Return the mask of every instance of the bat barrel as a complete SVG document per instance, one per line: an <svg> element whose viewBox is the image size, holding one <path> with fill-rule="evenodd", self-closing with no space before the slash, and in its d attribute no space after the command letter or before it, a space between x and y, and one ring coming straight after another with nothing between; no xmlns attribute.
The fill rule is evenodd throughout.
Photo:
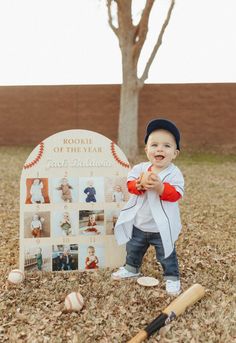
<svg viewBox="0 0 236 343"><path fill-rule="evenodd" d="M191 306L203 297L205 293L205 291L204 287L199 284L195 284L178 296L168 307L163 310L163 313L165 313L169 316L172 312L173 313L177 316L178 316L184 312L188 306Z"/></svg>
<svg viewBox="0 0 236 343"><path fill-rule="evenodd" d="M205 289L199 284L195 284L184 292L162 311L162 313L155 319L143 330L142 330L134 337L126 343L140 343L150 336L155 332L172 320L177 316L183 313L187 307L192 305L202 298L205 293Z"/></svg>

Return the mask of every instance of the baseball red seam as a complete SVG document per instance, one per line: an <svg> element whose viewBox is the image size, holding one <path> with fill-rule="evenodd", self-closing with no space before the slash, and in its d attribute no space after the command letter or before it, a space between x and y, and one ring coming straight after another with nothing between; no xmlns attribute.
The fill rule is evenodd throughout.
<svg viewBox="0 0 236 343"><path fill-rule="evenodd" d="M83 297L79 294L81 293L76 293L76 297L78 302L82 309L83 305L83 303L82 298L81 300L79 296Z"/></svg>
<svg viewBox="0 0 236 343"><path fill-rule="evenodd" d="M114 158L119 164L126 168L129 168L130 167L129 164L121 160L118 156L115 150L115 143L113 142L111 142L111 151Z"/></svg>
<svg viewBox="0 0 236 343"><path fill-rule="evenodd" d="M72 310L72 305L71 301L69 297L69 294L68 296L67 294L66 299L68 302L69 308L66 309L68 310Z"/></svg>
<svg viewBox="0 0 236 343"><path fill-rule="evenodd" d="M33 167L41 158L43 154L44 148L44 144L42 141L39 145L39 152L35 159L32 162L25 164L23 168L26 169Z"/></svg>

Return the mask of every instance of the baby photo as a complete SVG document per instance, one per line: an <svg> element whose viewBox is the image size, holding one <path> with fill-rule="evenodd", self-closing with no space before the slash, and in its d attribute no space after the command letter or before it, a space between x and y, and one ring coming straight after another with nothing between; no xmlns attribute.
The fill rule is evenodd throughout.
<svg viewBox="0 0 236 343"><path fill-rule="evenodd" d="M113 202L118 203L125 202L129 199L129 194L127 190L126 182L126 178L122 177L118 177L114 178L106 177L105 180L105 201L108 202Z"/></svg>
<svg viewBox="0 0 236 343"><path fill-rule="evenodd" d="M52 270L55 271L65 271L78 270L78 245L76 244L71 244L69 245L53 245L52 248Z"/></svg>
<svg viewBox="0 0 236 343"><path fill-rule="evenodd" d="M51 180L51 190L53 198L53 202L56 203L68 203L77 202L78 200L78 179L74 178L69 178L63 177L61 178L56 178Z"/></svg>
<svg viewBox="0 0 236 343"><path fill-rule="evenodd" d="M48 179L46 178L30 178L26 179L26 199L25 203L28 204L39 204L50 203L48 187Z"/></svg>
<svg viewBox="0 0 236 343"><path fill-rule="evenodd" d="M106 234L108 235L112 235L114 234L114 230L116 222L118 218L120 211L120 210L107 209L105 210L106 220Z"/></svg>
<svg viewBox="0 0 236 343"><path fill-rule="evenodd" d="M50 237L50 212L45 212L39 211L41 212L35 211L37 212L25 212L24 215L24 237L27 238L37 238Z"/></svg>
<svg viewBox="0 0 236 343"><path fill-rule="evenodd" d="M102 210L96 210L92 211L86 210L83 210L79 211L79 233L83 235L104 235L105 233L104 220L104 211Z"/></svg>
<svg viewBox="0 0 236 343"><path fill-rule="evenodd" d="M24 267L26 271L51 271L51 256L52 250L51 246L47 246L37 245L38 246L25 247L24 254Z"/></svg>
<svg viewBox="0 0 236 343"><path fill-rule="evenodd" d="M79 201L89 203L104 202L104 178L102 177L81 177L79 180Z"/></svg>
<svg viewBox="0 0 236 343"><path fill-rule="evenodd" d="M104 245L97 244L93 244L91 245L80 245L79 254L79 270L94 270L105 267L104 249Z"/></svg>
<svg viewBox="0 0 236 343"><path fill-rule="evenodd" d="M56 211L52 213L52 234L54 237L69 236L74 236L78 235L79 231L78 218L78 212L76 211Z"/></svg>

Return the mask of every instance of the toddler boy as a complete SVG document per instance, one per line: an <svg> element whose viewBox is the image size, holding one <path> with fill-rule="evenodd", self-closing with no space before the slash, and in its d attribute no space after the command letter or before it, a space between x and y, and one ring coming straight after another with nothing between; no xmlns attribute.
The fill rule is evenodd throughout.
<svg viewBox="0 0 236 343"><path fill-rule="evenodd" d="M177 255L176 254L175 244L181 229L181 225L178 201L183 195L184 191L184 178L179 168L174 165L172 161L178 156L180 149L180 132L173 122L165 119L155 119L148 124L144 141L146 145L145 150L147 156L148 162L143 162L134 166L128 175L127 182L128 190L132 195L129 200L124 209L121 211L115 227L115 234L118 244L122 244L126 243L126 264L111 275L115 279L127 278L139 276L143 257L150 245L155 247L157 260L160 262L166 282L166 292L172 295L176 295L180 293L180 279Z"/></svg>

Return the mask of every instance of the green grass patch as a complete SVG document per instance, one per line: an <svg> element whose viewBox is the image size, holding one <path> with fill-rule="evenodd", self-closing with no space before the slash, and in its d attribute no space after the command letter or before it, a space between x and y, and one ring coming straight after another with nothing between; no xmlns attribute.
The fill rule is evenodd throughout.
<svg viewBox="0 0 236 343"><path fill-rule="evenodd" d="M236 154L219 153L207 152L181 152L177 160L180 163L184 163L189 165L193 164L202 163L211 164L232 163L236 163ZM34 149L34 146L0 146L0 156L16 157L16 156L24 161ZM148 160L143 150L137 157L134 162L137 163Z"/></svg>
<svg viewBox="0 0 236 343"><path fill-rule="evenodd" d="M189 165L194 164L201 163L210 164L214 164L231 163L235 163L236 161L236 154L219 153L207 152L181 152L176 161L177 162L178 160L178 163L182 163L182 162ZM140 153L136 160L136 162L145 161L148 159L144 153Z"/></svg>
<svg viewBox="0 0 236 343"><path fill-rule="evenodd" d="M184 162L188 164L204 163L211 164L220 164L228 162L236 162L236 155L232 154L228 154L222 153L223 154L215 153L207 153L209 152L203 153L199 153L195 152L193 153L181 153L178 158L179 162Z"/></svg>

